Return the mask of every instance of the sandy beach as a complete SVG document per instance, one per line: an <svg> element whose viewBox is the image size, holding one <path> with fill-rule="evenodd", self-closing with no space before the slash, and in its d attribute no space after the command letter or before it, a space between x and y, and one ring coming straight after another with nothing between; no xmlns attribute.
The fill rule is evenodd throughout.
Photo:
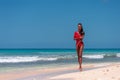
<svg viewBox="0 0 120 80"><path fill-rule="evenodd" d="M91 63L93 64L83 64L83 70L81 73L78 69L78 65L69 65L57 67L43 68L35 68L27 69L17 70L5 72L0 73L0 80L120 80L120 75L119 77L120 69L120 63L98 63L100 64L94 63L95 64Z"/></svg>
<svg viewBox="0 0 120 80"><path fill-rule="evenodd" d="M120 80L120 75L119 77L120 69L120 64L110 64L108 65L104 66L106 65L102 66L97 65L95 66L100 66L89 70L88 70L80 72L75 72L62 75L59 75L51 78L51 80L65 80L63 79L70 80Z"/></svg>

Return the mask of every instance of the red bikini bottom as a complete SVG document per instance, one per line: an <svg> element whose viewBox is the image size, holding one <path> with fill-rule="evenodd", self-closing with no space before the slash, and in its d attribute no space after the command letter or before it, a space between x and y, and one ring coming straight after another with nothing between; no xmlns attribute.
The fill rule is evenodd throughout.
<svg viewBox="0 0 120 80"><path fill-rule="evenodd" d="M85 44L81 41L80 41L76 43L76 47L80 47Z"/></svg>

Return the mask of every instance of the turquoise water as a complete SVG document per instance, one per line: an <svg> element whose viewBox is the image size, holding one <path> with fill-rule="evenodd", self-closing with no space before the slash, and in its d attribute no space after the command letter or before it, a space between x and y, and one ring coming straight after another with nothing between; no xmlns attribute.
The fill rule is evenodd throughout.
<svg viewBox="0 0 120 80"><path fill-rule="evenodd" d="M59 65L63 64L61 65L68 64L77 64L77 57L76 50L74 49L0 49L0 67L1 69L7 67L17 67L15 68L19 67L23 67L36 66L41 66L39 67L43 66L48 65L46 66L53 65ZM83 63L92 63L109 62L119 62L120 60L120 49L85 49L83 53Z"/></svg>

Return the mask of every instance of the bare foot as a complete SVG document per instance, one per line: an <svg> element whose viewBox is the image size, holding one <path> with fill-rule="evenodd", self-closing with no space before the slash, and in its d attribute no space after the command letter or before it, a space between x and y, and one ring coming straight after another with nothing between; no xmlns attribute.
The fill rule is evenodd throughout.
<svg viewBox="0 0 120 80"><path fill-rule="evenodd" d="M82 68L80 68L80 71L82 71Z"/></svg>
<svg viewBox="0 0 120 80"><path fill-rule="evenodd" d="M79 67L79 70L82 71L82 69L83 68Z"/></svg>

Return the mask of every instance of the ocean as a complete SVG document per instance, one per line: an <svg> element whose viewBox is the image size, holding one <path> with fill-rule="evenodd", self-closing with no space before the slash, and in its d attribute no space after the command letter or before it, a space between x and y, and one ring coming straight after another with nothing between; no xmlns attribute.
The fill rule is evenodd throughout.
<svg viewBox="0 0 120 80"><path fill-rule="evenodd" d="M0 49L0 71L7 69L14 68L18 68L29 67L33 66L34 67L44 67L55 66L71 64L78 64L77 59L77 54L75 49ZM83 64L86 63L95 63L112 62L119 62L120 60L120 49L84 49L83 54Z"/></svg>

